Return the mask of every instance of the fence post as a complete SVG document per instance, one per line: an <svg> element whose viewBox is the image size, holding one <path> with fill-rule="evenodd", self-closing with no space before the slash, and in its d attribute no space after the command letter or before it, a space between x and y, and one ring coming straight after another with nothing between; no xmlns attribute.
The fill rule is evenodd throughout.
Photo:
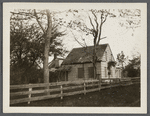
<svg viewBox="0 0 150 116"><path fill-rule="evenodd" d="M48 91L49 93L48 94L50 95L50 87L49 85Z"/></svg>
<svg viewBox="0 0 150 116"><path fill-rule="evenodd" d="M99 74L99 92L101 89L101 74Z"/></svg>
<svg viewBox="0 0 150 116"><path fill-rule="evenodd" d="M29 99L28 104L30 104L31 96L32 88L29 87L29 93L28 97Z"/></svg>
<svg viewBox="0 0 150 116"><path fill-rule="evenodd" d="M84 95L86 95L86 84L84 80Z"/></svg>
<svg viewBox="0 0 150 116"><path fill-rule="evenodd" d="M60 86L61 90L61 99L63 99L63 89L62 85Z"/></svg>
<svg viewBox="0 0 150 116"><path fill-rule="evenodd" d="M49 95L50 94L49 89L49 83L45 83L47 84L46 87L47 91L47 95Z"/></svg>
<svg viewBox="0 0 150 116"><path fill-rule="evenodd" d="M130 77L131 84L133 84L132 79Z"/></svg>

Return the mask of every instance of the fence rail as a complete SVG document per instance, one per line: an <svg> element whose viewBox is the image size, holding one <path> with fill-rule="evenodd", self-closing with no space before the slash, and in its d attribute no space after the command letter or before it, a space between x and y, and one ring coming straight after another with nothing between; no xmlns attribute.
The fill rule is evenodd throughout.
<svg viewBox="0 0 150 116"><path fill-rule="evenodd" d="M126 85L140 82L140 78L138 77L134 78L128 78L116 79L112 78L108 79L101 79L101 82L98 81L100 80L93 80L75 81L59 82L44 84L46 83L34 84L14 85L11 85L10 88L10 103L11 105L14 104L26 102L27 102L29 105L31 101L43 100L45 99L56 98L60 97L62 100L64 96L68 96L80 94L85 94L89 92L99 91L102 89L111 88L109 87L114 87L122 85ZM25 90L22 89L27 89ZM105 82L106 81L108 82Z"/></svg>

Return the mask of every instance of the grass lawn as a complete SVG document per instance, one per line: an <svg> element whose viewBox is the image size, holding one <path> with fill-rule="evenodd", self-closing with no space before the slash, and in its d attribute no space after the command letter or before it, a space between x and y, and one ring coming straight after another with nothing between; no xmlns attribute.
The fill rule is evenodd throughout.
<svg viewBox="0 0 150 116"><path fill-rule="evenodd" d="M29 106L33 107L38 106L54 106L63 107L67 106L78 107L140 107L140 84L132 84L134 85L125 86L111 87L113 88L104 89L99 92L100 91L88 93L85 95L83 94L71 96L65 97L61 100L60 98L56 98L45 100L38 101L34 101L29 104L25 103L15 104L10 106Z"/></svg>

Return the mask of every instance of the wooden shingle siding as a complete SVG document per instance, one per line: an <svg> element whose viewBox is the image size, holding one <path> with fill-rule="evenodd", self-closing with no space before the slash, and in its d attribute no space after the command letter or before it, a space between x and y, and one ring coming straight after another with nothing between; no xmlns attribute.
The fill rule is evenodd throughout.
<svg viewBox="0 0 150 116"><path fill-rule="evenodd" d="M81 64L76 64L72 65L67 65L72 67L70 72L68 72L68 81L74 81L78 79L78 68L83 68L83 65Z"/></svg>
<svg viewBox="0 0 150 116"><path fill-rule="evenodd" d="M101 76L102 78L106 78L105 73L105 67L107 67L107 63L105 62L101 62Z"/></svg>
<svg viewBox="0 0 150 116"><path fill-rule="evenodd" d="M97 63L96 64L97 70L97 74L101 74L101 63L99 62Z"/></svg>
<svg viewBox="0 0 150 116"><path fill-rule="evenodd" d="M93 64L91 63L88 63L84 64L85 75L87 78L85 79L89 79L89 69L87 68L92 67L93 67Z"/></svg>
<svg viewBox="0 0 150 116"><path fill-rule="evenodd" d="M107 67L105 67L105 76L106 78L108 74Z"/></svg>
<svg viewBox="0 0 150 116"><path fill-rule="evenodd" d="M89 77L89 69L87 68L92 67L93 67L93 64L91 63L84 63L86 64L81 64L67 65L72 67L70 72L68 72L68 81L83 80L84 80L84 78L78 78L78 70L79 68L83 68L84 65L84 75L85 79L91 79ZM101 65L99 61L96 65L97 65L97 74L101 74Z"/></svg>
<svg viewBox="0 0 150 116"><path fill-rule="evenodd" d="M108 78L109 75L108 75L108 69L107 69L107 66L109 61L115 61L114 57L113 56L109 45L107 46L102 58L102 62L101 62L101 76L102 76L102 78ZM115 67L113 67L111 68L111 76L110 76L111 78L115 78ZM106 72L107 72L107 75L106 75ZM107 70L107 71L106 70Z"/></svg>
<svg viewBox="0 0 150 116"><path fill-rule="evenodd" d="M102 57L102 61L105 61L108 62L108 61L115 61L114 57L113 56L109 45L107 45L106 49L103 55L103 57ZM106 56L106 55L108 55ZM107 58L106 57L107 57ZM106 60L107 60L107 61Z"/></svg>
<svg viewBox="0 0 150 116"><path fill-rule="evenodd" d="M110 76L108 74L107 63L105 62L101 62L102 66L101 64L101 74L102 78L108 78ZM115 67L112 67L111 70L111 77L110 75L111 78L115 78ZM106 74L107 71L107 76Z"/></svg>
<svg viewBox="0 0 150 116"><path fill-rule="evenodd" d="M97 71L97 75L100 75L102 79L103 78L108 78L108 71L107 66L109 61L115 61L114 56L113 58L112 52L109 45L107 44L106 43L103 47L103 50L102 48L97 50L101 50L102 51L98 51L100 55L99 55L98 59L102 62L98 62L96 63ZM72 68L70 72L68 72L68 81L80 80L87 79L92 79L94 78L89 78L93 76L89 76L89 67L93 67L93 64L91 63L87 63L87 62L83 64L81 63L75 64L75 63L69 66L72 66ZM68 61L67 59L66 62L63 63L66 64L67 66L67 60L68 62L70 61L69 58L70 57L74 56L78 57L80 49L76 48L78 49L74 49L74 51L74 52L70 54L69 56L68 54ZM81 72L84 72L84 78L79 78L78 71L79 68L83 68L85 70ZM115 74L115 69L117 68L113 67L112 68L111 74L111 78L115 78L116 77ZM82 56L81 58L80 56L79 61L83 60L84 61ZM79 51L77 52L75 52L75 51Z"/></svg>

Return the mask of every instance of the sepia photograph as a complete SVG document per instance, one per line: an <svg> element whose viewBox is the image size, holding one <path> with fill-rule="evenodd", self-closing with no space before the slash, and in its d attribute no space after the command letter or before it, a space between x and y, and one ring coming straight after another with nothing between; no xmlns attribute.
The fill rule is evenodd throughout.
<svg viewBox="0 0 150 116"><path fill-rule="evenodd" d="M3 112L8 113L147 113L147 15L147 3L34 3L4 3L3 6L3 54Z"/></svg>

